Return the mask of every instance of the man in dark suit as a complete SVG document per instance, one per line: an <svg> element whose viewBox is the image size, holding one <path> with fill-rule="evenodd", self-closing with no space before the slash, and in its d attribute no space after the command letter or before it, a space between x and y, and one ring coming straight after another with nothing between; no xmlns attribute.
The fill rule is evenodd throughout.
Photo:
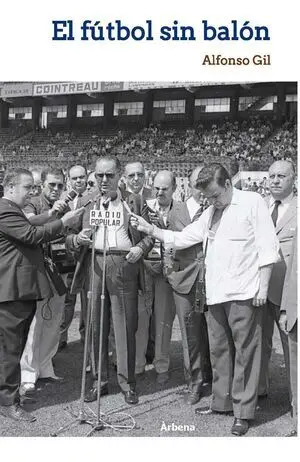
<svg viewBox="0 0 300 462"><path fill-rule="evenodd" d="M36 309L36 301L51 296L51 291L46 274L42 251L40 244L53 240L62 232L65 227L71 225L81 212L69 212L62 219L54 221L43 226L34 226L29 223L22 210L30 196L33 185L33 177L29 171L21 168L7 172L3 181L4 189L4 196L0 201L0 365L0 414L21 421L34 421L35 417L23 410L19 405L20 369L20 361L27 338L29 328Z"/></svg>
<svg viewBox="0 0 300 462"><path fill-rule="evenodd" d="M59 336L59 328L62 316L64 303L64 294L59 294L53 288L53 296L47 300L37 303L37 309L29 330L28 337L21 361L21 394L26 394L35 391L35 384L38 378L50 378L52 381L58 379L55 374L53 367L52 360L57 351ZM49 167L41 171L41 195L32 197L25 207L24 212L32 225L43 225L60 217L70 209L66 201L60 199L62 192L64 188L65 178L62 170L55 167ZM62 236L58 243L47 244L43 248L44 254L53 259L53 253L58 245L60 250L64 243L64 237ZM57 266L60 272L63 272L63 266ZM49 314L45 317L45 309Z"/></svg>
<svg viewBox="0 0 300 462"><path fill-rule="evenodd" d="M76 301L77 296L70 293L70 289L74 275L75 265L75 261L72 269L71 268L66 277L67 292L65 296L65 301L60 329L61 333L60 336L59 349L63 349L67 346L68 338L68 331L74 316ZM71 210L74 210L79 208L88 201L88 200L85 194L87 186L87 172L85 167L81 165L74 165L69 170L69 180L71 189L77 193L77 196L69 203ZM81 291L80 296L81 305L79 329L81 340L84 341L85 328L84 321L86 310L87 302L85 293ZM62 198L64 198L63 194Z"/></svg>
<svg viewBox="0 0 300 462"><path fill-rule="evenodd" d="M125 164L124 174L126 181L126 191L133 194L138 194L144 198L144 199L148 199L152 196L152 192L150 188L149 188L144 185L145 179L145 171L144 167L142 163L138 161L133 161Z"/></svg>
<svg viewBox="0 0 300 462"><path fill-rule="evenodd" d="M100 210L102 214L108 213L115 217L113 224L108 227L105 292L102 356L101 395L108 394L108 343L111 318L113 323L116 344L117 364L117 376L120 387L128 404L136 404L138 400L135 384L135 357L136 349L135 336L138 320L138 280L140 265L139 260L148 253L153 241L147 237L143 239L141 234L132 228L129 222L129 205L124 203L118 190L118 183L121 171L120 163L116 157L105 157L99 159L96 164L95 172L99 193L94 199L91 205L86 207L82 222L82 231L77 235L71 235L67 238L70 248L81 249L75 273L71 291L75 293L84 287L88 288L90 280L91 247L89 218L91 209ZM101 225L95 231L95 288L96 302L93 309L92 324L92 338L94 347L91 351L94 356L91 363L96 365L98 371L98 360L102 281L104 260L103 251L104 229ZM85 397L85 401L90 402L97 399L97 371L93 374L93 382ZM133 207L135 211L139 211L138 203L134 200Z"/></svg>
<svg viewBox="0 0 300 462"><path fill-rule="evenodd" d="M292 403L292 414L294 427L291 433L286 436L297 436L297 417L298 413L297 400L298 387L297 386L297 352L298 348L297 337L297 234L295 233L292 250L287 269L283 290L280 311L279 325L282 331L288 335L290 363L290 379Z"/></svg>
<svg viewBox="0 0 300 462"><path fill-rule="evenodd" d="M166 382L169 378L170 346L173 323L177 312L181 331L183 349L185 377L188 385L188 392L185 398L186 404L196 404L200 399L204 377L204 363L200 339L201 321L200 313L195 311L196 284L197 278L203 259L202 245L200 244L188 249L182 250L173 255L172 250L167 245L162 249L163 267L160 273L155 276L155 298L154 302L155 324L155 356L154 363L158 377L158 383L163 383L164 378ZM174 231L180 231L191 222L189 212L186 203L177 202L171 198L176 188L176 179L172 172L166 171L159 171L154 179L154 190L156 194L156 199L148 201L150 208L156 212L156 216L150 214L152 221L162 228Z"/></svg>
<svg viewBox="0 0 300 462"><path fill-rule="evenodd" d="M155 332L153 306L153 300L154 296L153 289L153 278L147 269L146 265L142 264L140 268L140 276L143 288L139 290L138 303L138 326L136 334L136 373L140 375L145 371L146 362L152 363L154 356ZM133 161L125 164L124 174L126 181L126 189L122 195L132 210L135 203L139 204L139 216L145 209L146 201L152 197L152 190L144 186L145 178L145 170L142 163Z"/></svg>
<svg viewBox="0 0 300 462"><path fill-rule="evenodd" d="M279 321L281 300L284 281L286 272L286 268L292 253L292 243L296 232L297 220L297 198L294 194L293 190L295 179L295 169L291 161L275 161L270 167L269 172L269 184L271 195L265 199L275 227L275 229L280 245L280 260L273 267L269 285L267 303L263 311L262 336L262 358L259 388L259 396L263 397L267 395L269 390L269 365L272 349L272 340L274 329L274 323L279 328ZM285 361L287 376L289 379L289 358L288 337L285 332L279 329Z"/></svg>

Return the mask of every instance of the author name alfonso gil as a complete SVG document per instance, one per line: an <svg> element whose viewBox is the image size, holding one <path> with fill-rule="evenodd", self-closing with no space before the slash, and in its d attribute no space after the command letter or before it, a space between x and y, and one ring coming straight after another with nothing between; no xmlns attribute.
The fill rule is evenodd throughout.
<svg viewBox="0 0 300 462"><path fill-rule="evenodd" d="M230 57L224 56L220 54L217 55L213 54L206 54L202 61L202 65L207 66L246 66L250 65L261 66L271 66L271 54L259 55L257 54L250 57Z"/></svg>

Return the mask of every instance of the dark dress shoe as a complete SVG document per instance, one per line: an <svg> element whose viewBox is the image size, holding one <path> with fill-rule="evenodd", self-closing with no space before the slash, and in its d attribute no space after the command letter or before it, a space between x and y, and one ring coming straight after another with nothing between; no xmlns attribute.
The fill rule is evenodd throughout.
<svg viewBox="0 0 300 462"><path fill-rule="evenodd" d="M289 437L297 437L297 430L292 430L291 432L284 436Z"/></svg>
<svg viewBox="0 0 300 462"><path fill-rule="evenodd" d="M185 395L184 400L185 404L193 405L198 403L199 402L201 397L201 393L199 392L189 392Z"/></svg>
<svg viewBox="0 0 300 462"><path fill-rule="evenodd" d="M36 417L30 413L26 411L18 404L12 404L14 405L6 406L0 406L0 414L4 416L20 422L31 422L29 423L36 421Z"/></svg>
<svg viewBox="0 0 300 462"><path fill-rule="evenodd" d="M196 408L195 410L195 414L198 415L206 416L209 415L232 415L232 411L217 411L210 408L212 407L206 406L204 407Z"/></svg>
<svg viewBox="0 0 300 462"><path fill-rule="evenodd" d="M144 370L135 374L136 378L139 378L140 379L145 377L146 373L146 371Z"/></svg>
<svg viewBox="0 0 300 462"><path fill-rule="evenodd" d="M246 434L249 428L249 424L247 419L243 419L235 418L234 421L234 423L231 430L231 433L236 436L242 436Z"/></svg>
<svg viewBox="0 0 300 462"><path fill-rule="evenodd" d="M21 383L19 391L20 396L27 396L32 394L36 392L36 387L34 383L29 383L30 382L26 383Z"/></svg>
<svg viewBox="0 0 300 462"><path fill-rule="evenodd" d="M39 380L43 382L56 383L61 383L65 382L65 378L64 377L56 376L52 376L50 377L43 377L39 379Z"/></svg>
<svg viewBox="0 0 300 462"><path fill-rule="evenodd" d="M124 398L126 403L129 404L133 405L138 403L138 396L135 390L131 389L129 391L123 392L124 394Z"/></svg>
<svg viewBox="0 0 300 462"><path fill-rule="evenodd" d="M87 402L93 402L97 400L97 387L94 387L94 386L90 389L89 389L85 396L84 401ZM100 396L103 396L108 395L108 387L109 386L105 385L101 387L100 392Z"/></svg>

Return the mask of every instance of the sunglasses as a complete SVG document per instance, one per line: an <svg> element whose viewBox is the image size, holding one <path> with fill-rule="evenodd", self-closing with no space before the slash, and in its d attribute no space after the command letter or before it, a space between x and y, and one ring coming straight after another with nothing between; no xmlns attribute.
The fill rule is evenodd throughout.
<svg viewBox="0 0 300 462"><path fill-rule="evenodd" d="M60 183L56 183L50 182L52 183L48 183L48 184L51 189L55 189L56 186L58 188L56 189L63 190L64 186L64 184Z"/></svg>
<svg viewBox="0 0 300 462"><path fill-rule="evenodd" d="M95 186L95 182L91 181L88 181L87 184L91 187Z"/></svg>
<svg viewBox="0 0 300 462"><path fill-rule="evenodd" d="M114 178L116 174L114 173L95 173L95 177L101 180L103 180L103 179L105 175L107 179L112 179Z"/></svg>

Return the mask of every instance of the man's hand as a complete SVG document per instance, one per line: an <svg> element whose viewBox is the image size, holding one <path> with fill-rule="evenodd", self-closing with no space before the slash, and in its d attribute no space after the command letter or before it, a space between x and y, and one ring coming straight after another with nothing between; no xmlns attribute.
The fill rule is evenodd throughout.
<svg viewBox="0 0 300 462"><path fill-rule="evenodd" d="M82 229L78 235L76 237L76 244L79 246L89 246L91 243L91 231L93 231L89 228L84 228L86 229Z"/></svg>
<svg viewBox="0 0 300 462"><path fill-rule="evenodd" d="M264 305L266 303L267 299L267 290L263 289L260 288L257 293L254 297L252 302L253 306L259 307Z"/></svg>
<svg viewBox="0 0 300 462"><path fill-rule="evenodd" d="M135 246L131 248L129 252L126 256L126 260L130 263L135 263L141 258L143 254L143 250L139 247L137 246Z"/></svg>
<svg viewBox="0 0 300 462"><path fill-rule="evenodd" d="M164 227L164 223L162 217L159 216L158 213L154 212L149 212L148 214L150 222L150 223L155 225L159 227Z"/></svg>
<svg viewBox="0 0 300 462"><path fill-rule="evenodd" d="M149 224L146 220L139 216L134 214L131 214L130 218L130 222L133 227L139 231L144 233L147 234L151 234L152 230L153 232L153 228L152 224Z"/></svg>
<svg viewBox="0 0 300 462"><path fill-rule="evenodd" d="M282 311L280 312L279 323L280 329L286 334L288 334L287 327L287 316L286 311Z"/></svg>
<svg viewBox="0 0 300 462"><path fill-rule="evenodd" d="M77 224L79 221L84 211L84 207L79 208L79 209L67 212L61 219L64 227L71 227Z"/></svg>
<svg viewBox="0 0 300 462"><path fill-rule="evenodd" d="M68 204L63 200L58 200L56 201L55 201L51 209L50 210L50 216L52 216L57 213L59 214L63 214L67 209L68 208Z"/></svg>

